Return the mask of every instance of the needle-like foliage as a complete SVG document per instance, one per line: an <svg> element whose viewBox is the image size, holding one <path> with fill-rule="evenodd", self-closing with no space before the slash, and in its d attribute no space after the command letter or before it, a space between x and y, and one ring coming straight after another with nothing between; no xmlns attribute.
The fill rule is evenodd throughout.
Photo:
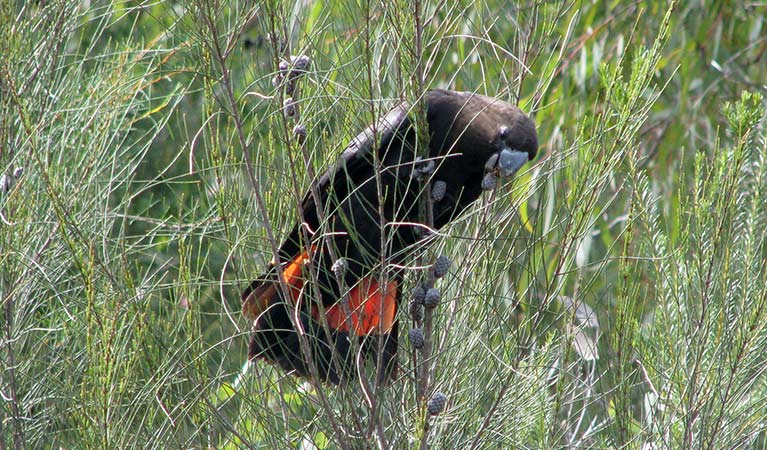
<svg viewBox="0 0 767 450"><path fill-rule="evenodd" d="M764 94L767 83L767 10L763 4L728 2L420 1L314 1L8 2L0 9L0 333L0 448L606 448L677 449L765 448L767 444L767 135ZM422 98L430 88L473 91L516 104L536 120L540 155L513 180L486 179L488 190L463 216L414 249L406 267L400 307L399 374L389 386L378 384L370 363L358 363L359 381L340 387L308 383L269 365L246 362L249 323L240 314L240 292L264 268L297 218L303 196L355 135L403 100L411 105L421 155L428 140ZM446 188L427 176L421 182L423 223L429 225L429 207ZM385 232L376 277L393 274Z"/></svg>

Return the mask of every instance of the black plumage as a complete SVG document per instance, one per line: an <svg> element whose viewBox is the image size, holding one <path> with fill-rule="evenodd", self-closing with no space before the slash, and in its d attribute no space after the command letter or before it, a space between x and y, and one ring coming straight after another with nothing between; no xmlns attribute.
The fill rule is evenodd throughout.
<svg viewBox="0 0 767 450"><path fill-rule="evenodd" d="M382 262L400 264L407 258L407 249L422 237L422 227L410 225L422 222L419 201L425 182L444 181L444 194L434 204L434 226L438 229L453 220L481 194L483 177L490 171L510 175L537 153L537 137L534 124L523 112L508 103L473 93L433 90L427 96L427 120L429 128L429 159L421 160L416 156L415 131L407 104L398 105L379 121L352 140L336 163L317 180L315 186L322 208L318 209L311 191L306 194L302 204L303 216L279 248L279 257L290 296L284 299L274 264L242 294L244 315L256 321L250 344L249 357L265 359L299 375L310 376L306 355L314 360L320 379L337 383L354 373L355 348L367 354L380 355L380 377L389 378L396 366L397 332L396 311L399 300L400 273L388 270L388 284L382 289L378 286ZM343 284L338 285L331 254L344 259ZM309 356L301 352L295 323L299 324L309 344ZM353 311L348 315L338 303L345 293ZM307 251L311 251L314 277L309 277L305 265L309 261ZM316 285L306 290L309 278L316 278ZM354 334L362 338L357 346L350 337ZM433 173L426 171L433 161Z"/></svg>

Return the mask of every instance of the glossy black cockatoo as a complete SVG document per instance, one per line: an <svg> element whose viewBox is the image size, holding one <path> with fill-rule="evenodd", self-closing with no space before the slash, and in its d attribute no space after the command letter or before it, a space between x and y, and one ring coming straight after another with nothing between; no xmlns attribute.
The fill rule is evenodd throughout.
<svg viewBox="0 0 767 450"><path fill-rule="evenodd" d="M401 295L402 273L394 269L404 263L411 248L424 238L419 197L425 194L424 183L441 183L439 195L433 205L434 228L439 229L455 218L481 195L484 180L495 175L510 176L536 155L538 143L534 122L518 108L502 101L474 93L434 90L428 93L426 115L429 132L429 159L416 156L416 133L408 106L400 104L348 144L337 163L320 177L302 202L302 216L278 250L279 261L271 263L266 274L252 283L242 294L243 314L255 323L249 347L250 360L262 358L294 374L312 379L310 358L320 380L337 384L355 375L358 362L372 355L379 364L378 376L385 382L395 373L398 329L397 318ZM283 283L279 282L277 264L281 267Z"/></svg>

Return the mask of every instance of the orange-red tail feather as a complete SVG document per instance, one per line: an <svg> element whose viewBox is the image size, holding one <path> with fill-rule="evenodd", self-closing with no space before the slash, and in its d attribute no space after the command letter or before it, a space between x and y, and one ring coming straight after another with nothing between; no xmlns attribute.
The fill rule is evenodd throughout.
<svg viewBox="0 0 767 450"><path fill-rule="evenodd" d="M333 329L345 332L350 332L358 336L365 336L373 334L385 334L390 332L393 326L396 312L398 283L394 281L388 282L386 287L382 293L377 279L371 275L359 281L350 291L348 295L348 315L341 300L325 310L325 314L329 326ZM312 314L318 319L319 311L315 307Z"/></svg>
<svg viewBox="0 0 767 450"><path fill-rule="evenodd" d="M263 358L288 370L303 376L309 376L309 367L300 348L300 341L293 322L297 320L311 347L311 353L322 379L338 383L348 374L353 374L355 357L349 336L381 336L385 339L383 348L378 348L377 340L361 341L363 354L383 352L379 376L385 381L396 372L397 329L396 321L399 281L395 279L387 282L382 290L378 279L372 276L364 277L351 287L344 300L336 300L331 304L308 302L304 299L304 269L310 258L308 252L303 252L283 267L282 275L290 297L287 302L282 299L282 289L276 279L268 280L253 286L243 294L243 314L256 321L255 331L250 344L249 358ZM322 329L324 322L330 329L330 336ZM342 361L342 367L337 366L338 361Z"/></svg>

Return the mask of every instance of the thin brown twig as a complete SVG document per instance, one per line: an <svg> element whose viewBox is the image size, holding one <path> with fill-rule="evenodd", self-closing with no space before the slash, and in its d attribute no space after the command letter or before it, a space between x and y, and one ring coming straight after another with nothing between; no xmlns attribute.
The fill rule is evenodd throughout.
<svg viewBox="0 0 767 450"><path fill-rule="evenodd" d="M379 250L380 258L380 274L378 282L381 299L386 299L388 292L389 279L387 268L387 263L389 259L388 250L388 240L384 231L386 223L384 208L385 204L381 160L383 152L374 152L373 162L377 196L378 215L380 234ZM388 337L381 334L377 337L376 368L372 391L360 372L360 384L369 399L370 423L375 430L379 445L382 449L388 447L380 415L376 413L378 409L378 397L382 387L378 373L387 369L384 365L383 358L385 341ZM367 72L366 70L368 88L371 99L375 95L372 70L373 52L370 27L372 15L371 3L369 1L366 6L365 35L365 50L367 54ZM378 148L377 114L374 101L370 103L373 128L373 149ZM384 308L380 308L382 315ZM378 320L382 322L382 316Z"/></svg>
<svg viewBox="0 0 767 450"><path fill-rule="evenodd" d="M229 71L226 64L226 57L219 40L217 27L212 18L211 12L206 10L207 3L202 3L199 8L204 14L203 18L210 33L210 44L212 52L216 59L222 74L221 82L225 91L231 116L235 123L238 138L244 157L248 179L253 189L259 213L260 213L276 265L277 276L284 298L290 299L289 289L282 273L282 269L279 263L279 251L263 197L260 183L255 174L254 166L249 153L249 146L244 134L242 121L232 89ZM319 386L320 381L316 366L313 360L305 334L298 332L300 346L309 366L311 373ZM333 410L321 389L318 392L322 406L328 416L328 420L335 433L342 435L341 429L335 420ZM343 442L339 441L340 448L347 448ZM300 331L300 323L294 323L296 329Z"/></svg>

